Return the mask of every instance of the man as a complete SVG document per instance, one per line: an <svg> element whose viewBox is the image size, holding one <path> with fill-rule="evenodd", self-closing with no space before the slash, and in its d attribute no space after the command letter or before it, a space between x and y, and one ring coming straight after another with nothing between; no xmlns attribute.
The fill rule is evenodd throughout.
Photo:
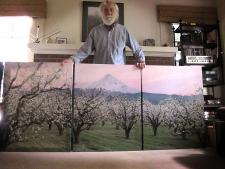
<svg viewBox="0 0 225 169"><path fill-rule="evenodd" d="M75 63L79 63L83 60L94 51L95 54L94 59L94 63L99 64L125 64L126 58L124 52L125 47L128 46L132 51L137 60L137 67L141 69L145 68L145 57L143 52L137 41L134 39L124 26L117 23L119 11L118 10L118 6L113 2L109 0L104 1L106 2L101 3L100 7L99 7L103 23L93 28L89 34L85 43L81 47L76 54L72 57Z"/></svg>

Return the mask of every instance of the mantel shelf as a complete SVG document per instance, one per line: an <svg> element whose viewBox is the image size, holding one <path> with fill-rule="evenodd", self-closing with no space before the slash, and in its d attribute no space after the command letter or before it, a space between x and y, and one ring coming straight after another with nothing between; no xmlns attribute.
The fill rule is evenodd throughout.
<svg viewBox="0 0 225 169"><path fill-rule="evenodd" d="M28 46L34 54L58 54L69 55L73 55L79 49L80 45L74 44L45 44L33 43L29 43ZM146 56L161 57L174 57L179 48L176 47L169 47L149 46L141 46ZM131 56L133 55L130 49L128 48L126 48L126 54L127 56Z"/></svg>

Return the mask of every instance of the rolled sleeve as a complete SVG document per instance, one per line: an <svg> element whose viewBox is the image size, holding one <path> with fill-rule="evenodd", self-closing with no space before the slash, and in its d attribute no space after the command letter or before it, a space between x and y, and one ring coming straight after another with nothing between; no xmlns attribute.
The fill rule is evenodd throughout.
<svg viewBox="0 0 225 169"><path fill-rule="evenodd" d="M142 49L141 48L141 47L138 43L136 39L132 37L132 36L128 31L126 32L127 36L127 40L126 45L132 50L133 54L136 58L138 62L145 62L145 56Z"/></svg>

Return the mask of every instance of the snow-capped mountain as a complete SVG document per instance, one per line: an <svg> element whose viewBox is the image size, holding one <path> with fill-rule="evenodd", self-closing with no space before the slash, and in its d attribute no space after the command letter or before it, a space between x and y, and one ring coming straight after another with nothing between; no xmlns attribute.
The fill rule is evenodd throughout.
<svg viewBox="0 0 225 169"><path fill-rule="evenodd" d="M122 82L111 75L109 74L106 75L101 79L100 80L93 83L87 86L86 88L100 88L105 89L109 91L115 92L130 93L136 93L140 92L136 89L131 88L126 85Z"/></svg>

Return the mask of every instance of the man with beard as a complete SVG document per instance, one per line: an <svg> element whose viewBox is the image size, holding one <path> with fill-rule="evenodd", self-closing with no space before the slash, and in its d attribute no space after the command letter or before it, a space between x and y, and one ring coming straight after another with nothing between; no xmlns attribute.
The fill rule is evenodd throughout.
<svg viewBox="0 0 225 169"><path fill-rule="evenodd" d="M107 1L101 3L99 7L103 23L93 28L90 32L85 43L81 47L78 51L72 58L75 63L80 63L89 55L94 51L95 56L94 57L94 63L99 64L125 64L126 58L124 50L127 45L132 51L137 60L137 67L141 69L145 68L145 57L143 52L137 41L131 35L125 27L117 22L119 13L117 4L109 0L105 0Z"/></svg>

